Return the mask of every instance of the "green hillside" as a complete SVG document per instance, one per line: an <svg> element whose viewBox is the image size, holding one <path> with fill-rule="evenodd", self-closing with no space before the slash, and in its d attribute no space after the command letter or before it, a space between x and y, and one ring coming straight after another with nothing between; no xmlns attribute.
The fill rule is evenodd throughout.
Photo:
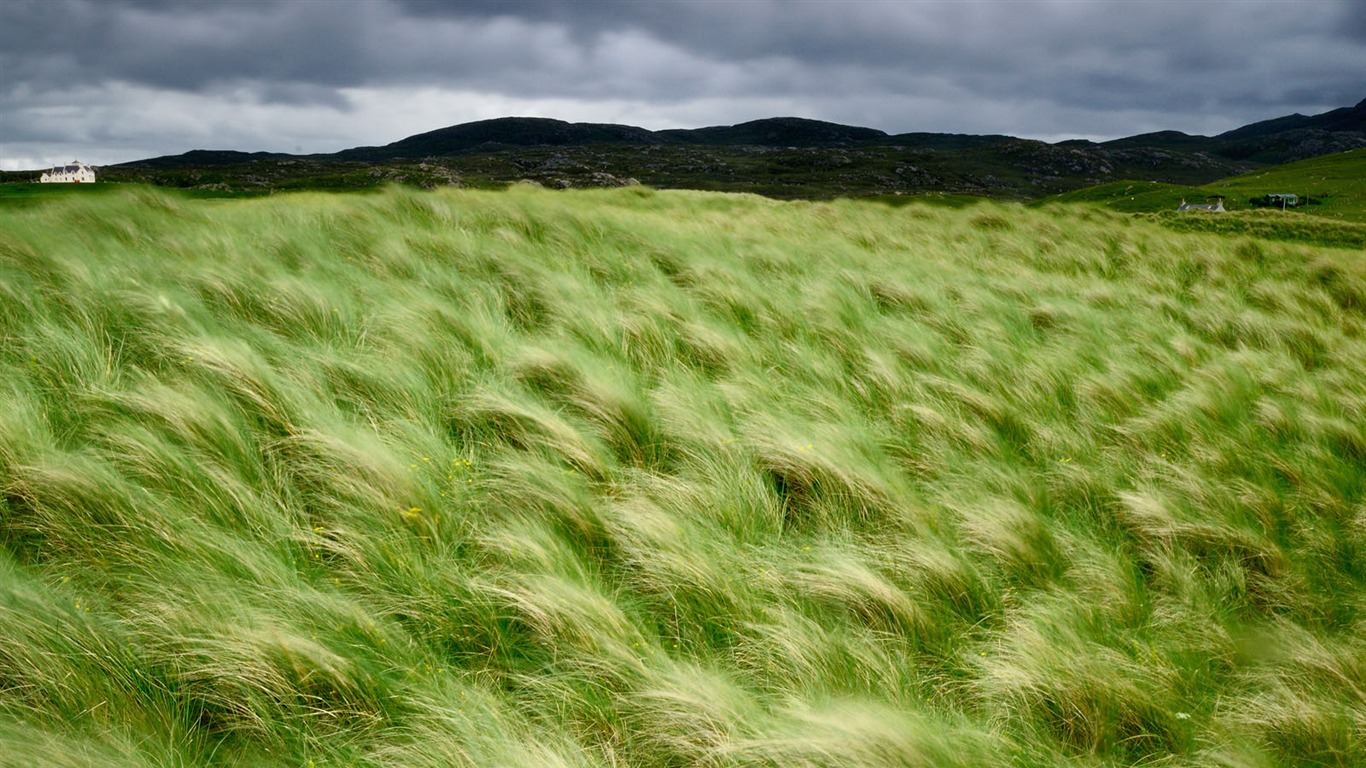
<svg viewBox="0 0 1366 768"><path fill-rule="evenodd" d="M1093 207L780 202L752 196L631 189L560 192L517 186L505 192L387 190L373 195L294 194L244 200L197 200L135 188L7 205L0 216L0 764L7 766L549 766L553 767L1356 766L1366 764L1366 268L1359 251L1187 232Z"/></svg>
<svg viewBox="0 0 1366 768"><path fill-rule="evenodd" d="M1275 166L1207 185L1204 189L1215 190L1241 202L1270 193L1291 193L1321 201L1303 208L1302 212L1333 218L1366 223L1366 148L1354 151L1318 157L1290 164Z"/></svg>
<svg viewBox="0 0 1366 768"><path fill-rule="evenodd" d="M1231 211L1255 210L1268 211L1249 203L1251 199L1267 195L1288 193L1313 200L1295 212L1344 221L1366 223L1366 149L1323 156L1267 168L1200 186L1187 186L1140 181L1120 181L1082 189L1047 198L1047 202L1097 202L1116 210L1128 212L1162 212L1175 210L1182 199L1203 203L1211 196L1224 196L1226 208Z"/></svg>
<svg viewBox="0 0 1366 768"><path fill-rule="evenodd" d="M1356 150L1269 168L1197 187L1138 181L1122 181L1082 189L1038 200L1036 205L1091 203L1126 213L1149 213L1172 229L1292 241L1366 250L1366 150ZM1216 196L1223 197L1227 212L1216 216L1176 211L1183 199L1193 203L1210 203ZM1296 194L1304 204L1288 210L1259 206L1251 202L1268 194Z"/></svg>
<svg viewBox="0 0 1366 768"><path fill-rule="evenodd" d="M1186 199L1192 202L1203 203L1205 194L1197 187L1151 181L1125 180L1085 188L1037 200L1035 204L1064 203L1099 203L1110 209L1126 213L1155 212L1173 210L1179 206L1181 200Z"/></svg>

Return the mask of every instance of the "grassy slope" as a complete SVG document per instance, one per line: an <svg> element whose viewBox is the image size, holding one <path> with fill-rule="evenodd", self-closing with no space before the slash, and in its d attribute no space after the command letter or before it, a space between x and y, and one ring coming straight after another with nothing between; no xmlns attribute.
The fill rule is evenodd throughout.
<svg viewBox="0 0 1366 768"><path fill-rule="evenodd" d="M1151 213L1172 228L1184 231L1202 231L1366 249L1366 150L1356 150L1268 168L1197 187L1139 181L1114 182L1039 200L1039 204L1087 202L1128 213ZM1248 199L1285 191L1321 201L1292 212L1253 207ZM1215 194L1225 196L1228 213L1217 217L1175 212L1182 199L1202 203Z"/></svg>
<svg viewBox="0 0 1366 768"><path fill-rule="evenodd" d="M1226 206L1230 211L1259 210L1247 200L1271 193L1291 193L1320 200L1319 204L1307 206L1302 211L1323 217L1347 221L1366 222L1366 149L1318 157L1264 169L1214 182L1203 186L1186 186L1145 181L1118 181L1063 194L1047 199L1060 202L1097 202L1124 212L1156 212L1174 210L1183 198L1193 202L1204 202L1207 196L1226 196Z"/></svg>
<svg viewBox="0 0 1366 768"><path fill-rule="evenodd" d="M0 759L12 765L726 766L1159 765L1362 765L1366 756L1366 266L1357 252L1177 232L1098 210L781 203L750 197L629 190L562 193L516 188L506 193L389 191L377 196L296 195L245 201L188 201L151 191L75 197L6 210L0 229Z"/></svg>
<svg viewBox="0 0 1366 768"><path fill-rule="evenodd" d="M1220 181L1203 187L1212 194L1224 194L1241 203L1252 197L1288 192L1320 200L1320 204L1308 206L1302 210L1324 217L1366 223L1366 148L1353 151L1319 157L1264 169Z"/></svg>

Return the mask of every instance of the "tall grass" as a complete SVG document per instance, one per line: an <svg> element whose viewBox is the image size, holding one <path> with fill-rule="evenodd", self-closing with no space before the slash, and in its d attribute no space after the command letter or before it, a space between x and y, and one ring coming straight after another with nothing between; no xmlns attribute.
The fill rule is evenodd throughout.
<svg viewBox="0 0 1366 768"><path fill-rule="evenodd" d="M1185 233L1092 210L777 202L753 197L626 190L559 193L519 187L504 193L442 191L193 202L151 191L63 199L8 212L0 224L0 762L6 765L588 766L1363 765L1366 757L1366 264L1356 252Z"/></svg>

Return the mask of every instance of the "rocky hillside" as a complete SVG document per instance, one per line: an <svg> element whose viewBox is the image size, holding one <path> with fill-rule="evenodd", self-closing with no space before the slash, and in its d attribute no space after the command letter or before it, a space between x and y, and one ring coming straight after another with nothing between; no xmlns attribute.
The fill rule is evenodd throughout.
<svg viewBox="0 0 1366 768"><path fill-rule="evenodd" d="M103 168L103 179L142 181L161 185L242 191L297 188L352 188L395 182L423 186L485 186L527 181L551 187L606 186L641 183L657 187L753 192L776 197L826 197L940 193L981 195L1009 199L1031 199L1124 179L1195 185L1273 165L1366 146L1366 102L1314 116L1293 115L1252 124L1211 138L1164 130L1101 143L1079 140L1049 143L1006 136L915 133L891 135L878 130L789 117L689 130L654 131L626 125L574 123L542 118L503 118L453 126L411 136L384 146L355 148L332 154L303 156L263 153L198 151Z"/></svg>

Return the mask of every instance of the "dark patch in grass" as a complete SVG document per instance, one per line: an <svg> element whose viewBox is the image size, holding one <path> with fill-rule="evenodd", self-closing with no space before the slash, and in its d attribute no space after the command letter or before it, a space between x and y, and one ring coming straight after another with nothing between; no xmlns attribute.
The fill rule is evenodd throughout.
<svg viewBox="0 0 1366 768"><path fill-rule="evenodd" d="M44 546L46 539L36 521L37 512L33 507L33 500L19 489L8 486L0 496L0 543L19 564L27 566L38 565L45 560Z"/></svg>
<svg viewBox="0 0 1366 768"><path fill-rule="evenodd" d="M1004 216L995 214L980 214L973 217L969 220L971 225L978 229L986 231L1008 231L1014 229L1014 223L1008 218Z"/></svg>
<svg viewBox="0 0 1366 768"><path fill-rule="evenodd" d="M1310 277L1317 284L1324 289L1337 305L1345 311L1357 314L1366 313L1366 280L1359 276L1348 274L1342 267L1326 262L1318 262L1311 267Z"/></svg>

